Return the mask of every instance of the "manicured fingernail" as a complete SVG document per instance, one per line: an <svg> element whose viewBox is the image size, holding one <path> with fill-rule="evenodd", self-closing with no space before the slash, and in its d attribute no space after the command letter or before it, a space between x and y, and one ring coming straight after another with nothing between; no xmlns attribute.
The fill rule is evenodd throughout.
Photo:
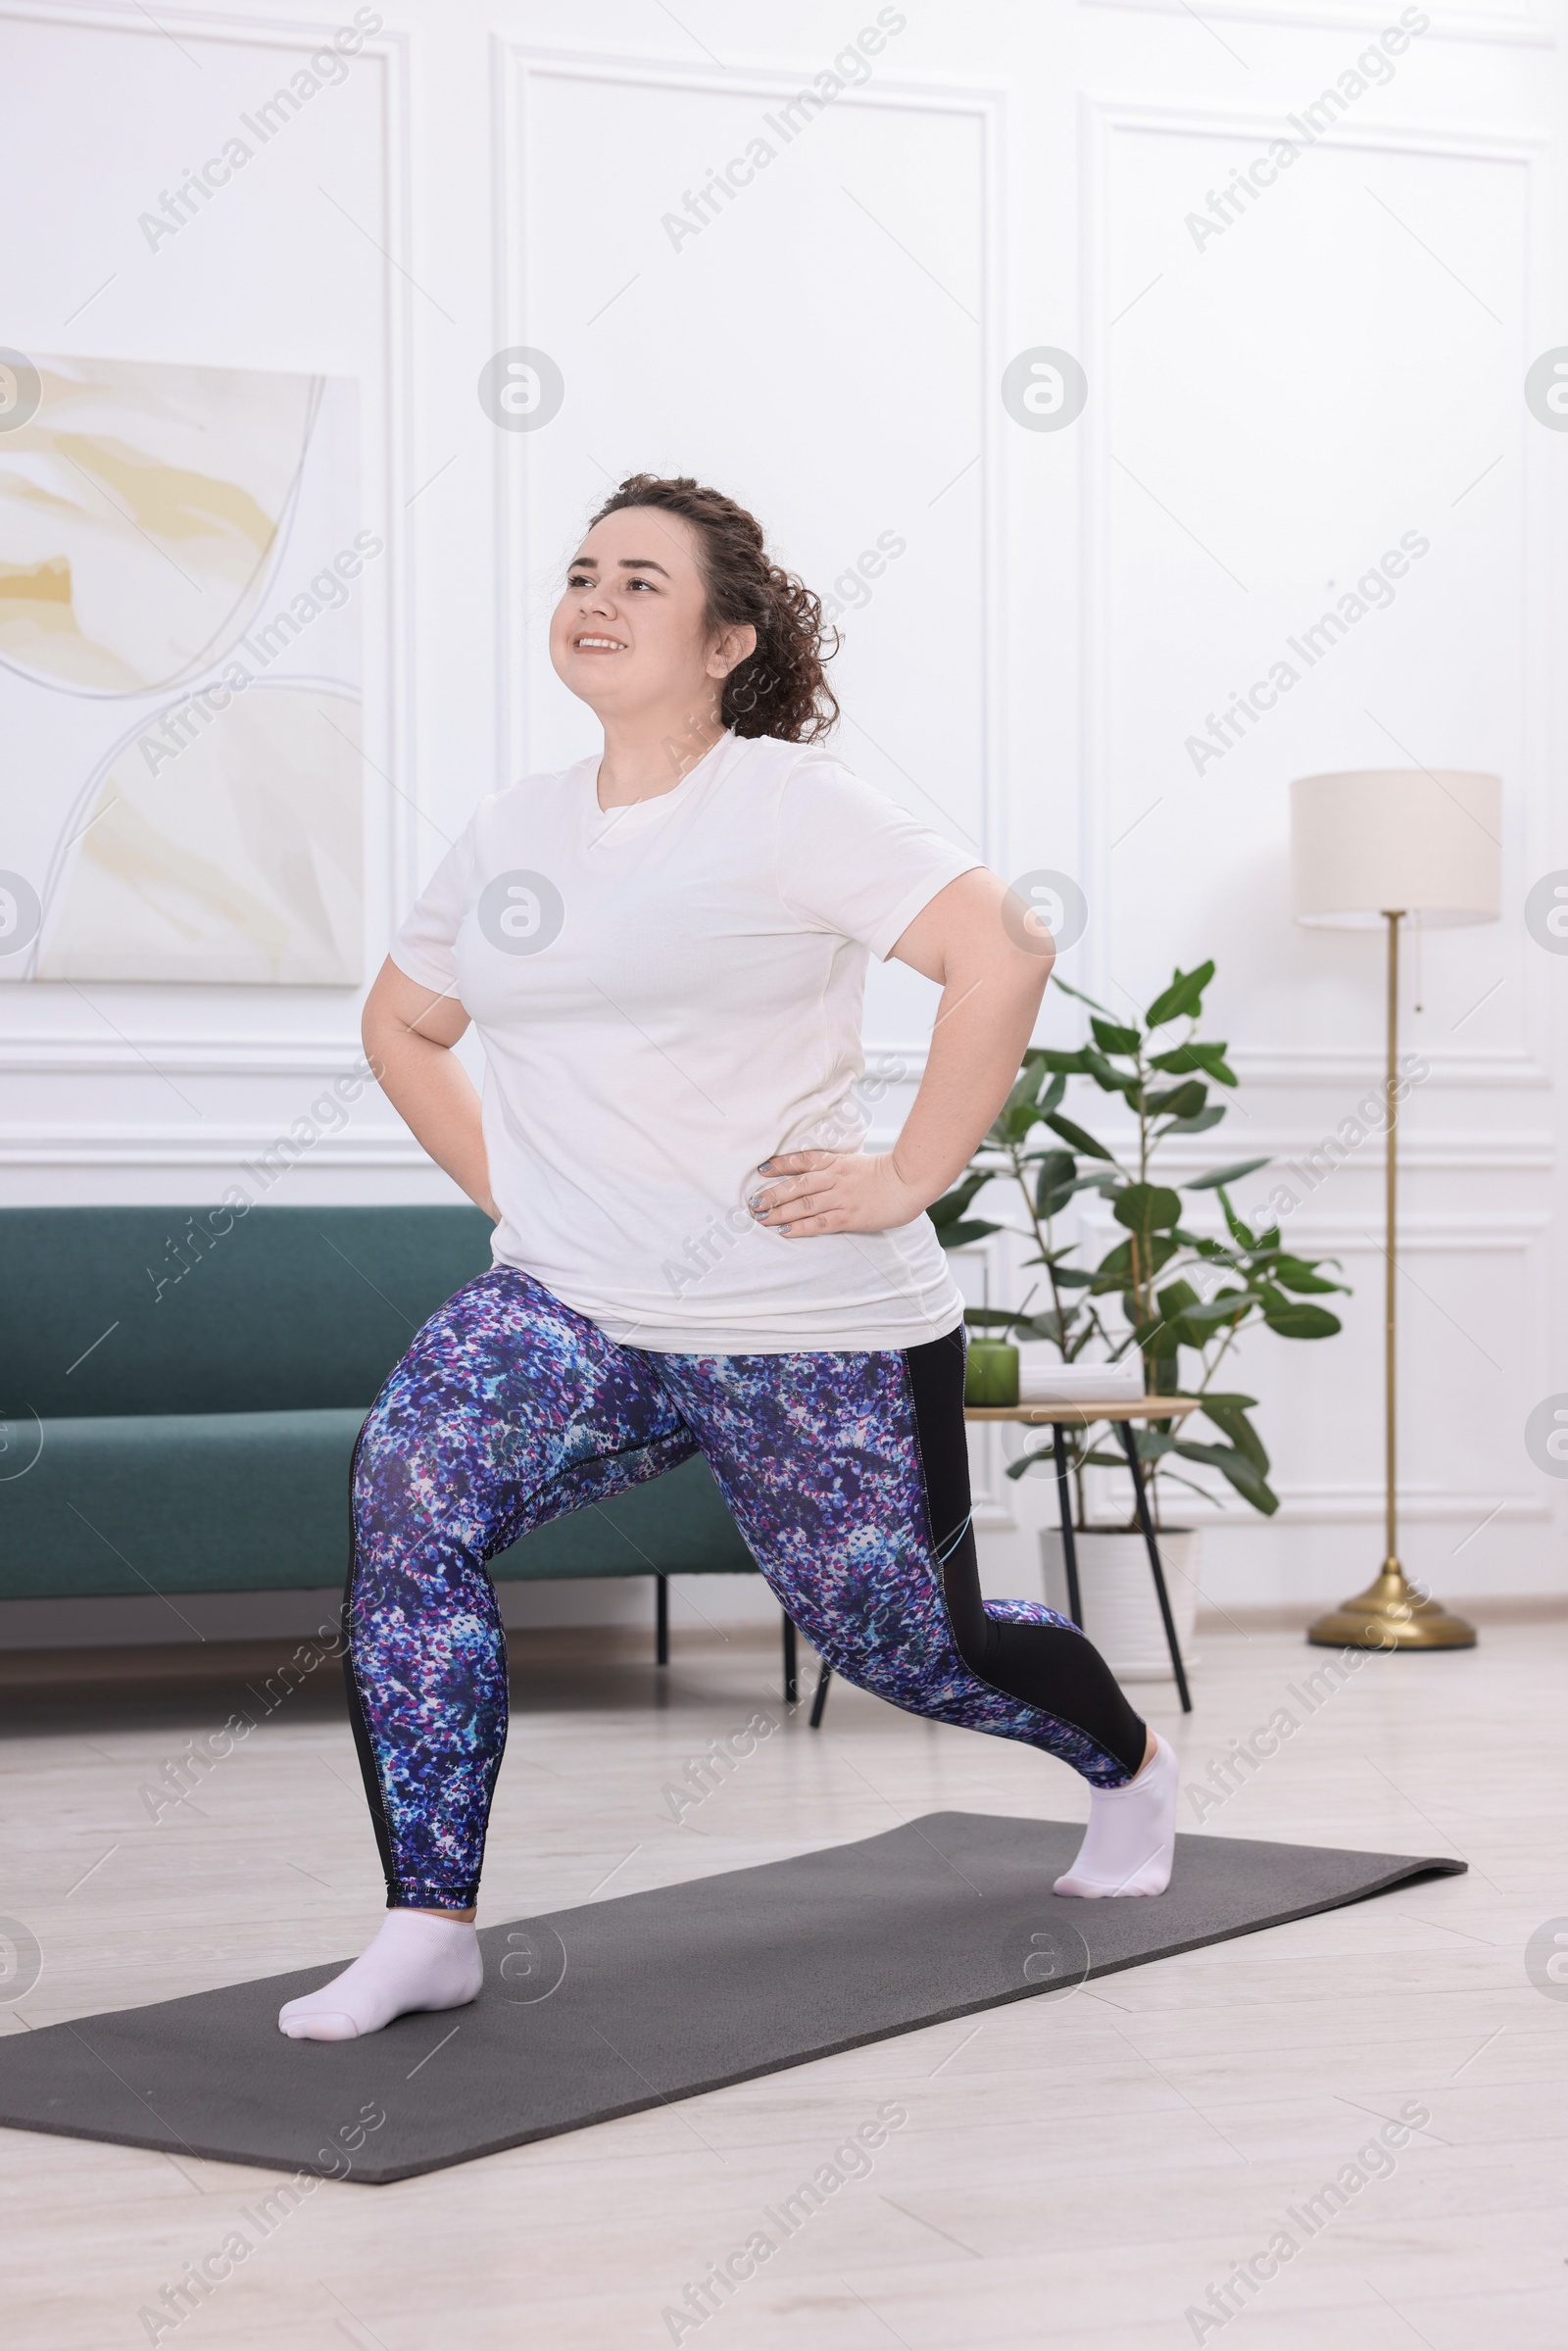
<svg viewBox="0 0 1568 2351"><path fill-rule="evenodd" d="M771 1157L759 1163L759 1171L762 1172L768 1169L773 1163Z"/></svg>

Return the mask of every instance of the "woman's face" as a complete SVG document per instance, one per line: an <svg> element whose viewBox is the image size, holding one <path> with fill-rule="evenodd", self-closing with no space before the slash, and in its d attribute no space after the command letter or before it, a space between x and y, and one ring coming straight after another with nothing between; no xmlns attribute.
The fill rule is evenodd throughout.
<svg viewBox="0 0 1568 2351"><path fill-rule="evenodd" d="M593 526L567 569L566 584L551 622L550 649L553 665L564 684L599 714L622 717L678 702L689 715L717 724L722 678L756 647L756 629L736 625L712 635L705 625L706 590L697 560L697 530L682 517L650 507L615 510Z"/></svg>

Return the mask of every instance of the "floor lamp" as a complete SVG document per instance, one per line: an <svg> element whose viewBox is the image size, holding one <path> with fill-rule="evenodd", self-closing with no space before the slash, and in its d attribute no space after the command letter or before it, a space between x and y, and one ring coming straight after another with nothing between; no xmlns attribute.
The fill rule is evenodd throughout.
<svg viewBox="0 0 1568 2351"><path fill-rule="evenodd" d="M1369 1589L1310 1625L1307 1641L1321 1645L1419 1649L1474 1646L1474 1628L1412 1589L1397 1556L1396 1409L1396 1110L1399 929L1412 916L1424 926L1448 927L1496 919L1500 911L1500 782L1495 776L1462 771L1414 770L1327 773L1296 780L1291 790L1294 918L1312 927L1387 928L1385 1343L1385 1559Z"/></svg>

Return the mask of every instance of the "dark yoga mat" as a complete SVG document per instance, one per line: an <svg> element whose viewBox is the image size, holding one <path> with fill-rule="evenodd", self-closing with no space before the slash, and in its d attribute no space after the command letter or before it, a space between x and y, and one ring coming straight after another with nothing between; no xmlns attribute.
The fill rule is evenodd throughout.
<svg viewBox="0 0 1568 2351"><path fill-rule="evenodd" d="M346 2043L291 2042L276 2031L278 2005L328 1981L342 1962L0 2038L0 2124L370 2183L389 2182L775 2071L889 2036L1335 1908L1421 1877L1464 1871L1464 1862L1196 1836L1179 1836L1174 1883L1164 1897L1084 1901L1054 1896L1049 1887L1078 1849L1080 1825L944 1811L860 1841L481 1931L487 1980L477 2002L463 2010L404 2017L381 2033Z"/></svg>

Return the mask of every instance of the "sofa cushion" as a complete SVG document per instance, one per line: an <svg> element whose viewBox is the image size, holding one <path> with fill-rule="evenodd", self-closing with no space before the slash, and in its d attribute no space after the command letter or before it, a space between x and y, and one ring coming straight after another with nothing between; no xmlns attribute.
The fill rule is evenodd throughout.
<svg viewBox="0 0 1568 2351"><path fill-rule="evenodd" d="M0 1209L0 1411L20 1419L367 1407L423 1321L459 1287L491 1264L490 1222L477 1208L459 1204L368 1206L213 1208L123 1206Z"/></svg>
<svg viewBox="0 0 1568 2351"><path fill-rule="evenodd" d="M45 1419L21 1431L30 1465L0 1481L0 1599L318 1587L342 1582L350 1553L348 1484L353 1448L368 1406ZM701 1455L662 1477L538 1529L491 1562L491 1574L504 1581L662 1573L755 1572L754 1562Z"/></svg>

